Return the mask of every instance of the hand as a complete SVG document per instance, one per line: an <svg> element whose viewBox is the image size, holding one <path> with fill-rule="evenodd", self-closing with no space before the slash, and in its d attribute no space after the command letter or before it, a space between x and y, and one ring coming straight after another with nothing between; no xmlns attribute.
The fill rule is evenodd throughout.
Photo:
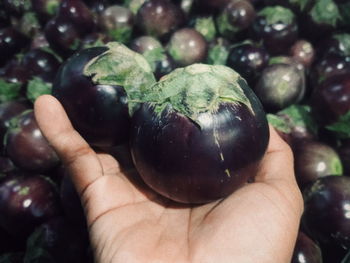
<svg viewBox="0 0 350 263"><path fill-rule="evenodd" d="M38 123L43 133L52 145L68 168L85 210L90 236L91 243L96 261L104 263L108 262L137 263L169 262L180 263L190 262L209 263L213 262L228 263L236 262L243 263L290 263L303 208L302 197L295 180L292 153L287 144L283 142L271 127L270 143L255 182L244 186L226 198L215 202L199 206L187 206L177 204L158 195L144 185L135 172L126 174L113 157L104 153L95 153L86 142L73 128L64 110L58 101L53 96L43 95L35 102L35 112Z"/></svg>

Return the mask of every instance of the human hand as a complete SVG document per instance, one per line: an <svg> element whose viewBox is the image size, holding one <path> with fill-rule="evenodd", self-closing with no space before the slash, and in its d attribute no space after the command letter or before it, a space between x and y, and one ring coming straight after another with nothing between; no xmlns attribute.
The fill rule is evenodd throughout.
<svg viewBox="0 0 350 263"><path fill-rule="evenodd" d="M228 263L236 262L243 263L290 263L303 208L302 196L295 181L292 152L288 146L272 128L269 146L254 183L245 185L226 198L218 201L198 206L193 206L177 204L160 196L144 185L135 171L125 173L112 156L104 153L95 153L86 142L73 128L64 110L58 101L53 96L45 95L36 100L35 109L37 121L43 133L54 148L69 171L82 202L86 215L90 238L96 262L149 263L171 262L180 263L190 262L209 263L213 262Z"/></svg>

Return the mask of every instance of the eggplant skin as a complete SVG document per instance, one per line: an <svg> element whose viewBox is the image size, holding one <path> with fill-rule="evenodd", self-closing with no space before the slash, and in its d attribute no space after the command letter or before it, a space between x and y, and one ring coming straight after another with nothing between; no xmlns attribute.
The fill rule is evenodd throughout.
<svg viewBox="0 0 350 263"><path fill-rule="evenodd" d="M106 147L120 144L128 141L129 135L130 118L128 113L127 96L124 88L120 86L104 85L99 85L92 82L91 78L84 76L84 66L91 60L107 50L105 47L93 47L79 52L72 56L60 69L54 81L52 93L60 102L63 106L74 127L87 141L91 146Z"/></svg>
<svg viewBox="0 0 350 263"><path fill-rule="evenodd" d="M254 113L245 105L238 103L221 103L217 111L201 113L196 123L168 107L159 114L154 111L155 107L145 102L134 114L131 121L131 150L136 169L147 185L160 194L176 202L198 204L210 202L227 196L255 176L261 159L266 151L269 139L269 130L265 115L259 102L255 97L251 102Z"/></svg>

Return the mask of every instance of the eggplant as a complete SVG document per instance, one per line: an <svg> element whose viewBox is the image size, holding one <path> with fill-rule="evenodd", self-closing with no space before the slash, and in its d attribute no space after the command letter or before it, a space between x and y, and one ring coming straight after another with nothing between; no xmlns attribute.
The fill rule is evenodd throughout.
<svg viewBox="0 0 350 263"><path fill-rule="evenodd" d="M291 105L299 102L303 99L305 92L305 81L303 73L295 65L280 63L272 64L268 66L263 70L259 79L255 87L254 86L254 91L261 101L266 111L271 112L275 112L284 109Z"/></svg>
<svg viewBox="0 0 350 263"><path fill-rule="evenodd" d="M17 166L25 170L35 172L43 172L48 171L58 165L60 161L58 156L47 140L42 134L35 118L33 110L28 110L11 120L10 128L8 130L5 136L5 149L8 156L15 164Z"/></svg>
<svg viewBox="0 0 350 263"><path fill-rule="evenodd" d="M313 46L312 43L306 40L299 40L294 43L290 50L290 54L294 59L300 63L306 68L310 68L314 60L315 56L315 51Z"/></svg>
<svg viewBox="0 0 350 263"><path fill-rule="evenodd" d="M130 50L123 45L112 41L111 43L103 47L96 47L85 49L77 53L65 62L59 71L53 84L52 93L61 103L66 111L74 127L91 145L99 147L105 147L125 143L129 137L129 124L130 126L129 108L133 107L132 103L128 103L129 99L136 100L142 95L142 90L146 89L155 82L155 79L150 66L142 56Z"/></svg>
<svg viewBox="0 0 350 263"><path fill-rule="evenodd" d="M114 41L118 41L122 43L128 43L130 40L132 35L134 23L134 16L130 10L122 6L117 5L113 5L103 10L100 16L100 24L104 32Z"/></svg>
<svg viewBox="0 0 350 263"><path fill-rule="evenodd" d="M252 25L255 19L256 14L254 6L248 1L244 0L233 0L228 3L222 10L217 18L216 22L219 33L223 36L229 39L237 39L237 34L247 29Z"/></svg>
<svg viewBox="0 0 350 263"><path fill-rule="evenodd" d="M290 9L280 6L267 6L258 12L255 20L252 27L253 32L255 40L262 40L264 45L271 54L275 55L279 55L287 52L291 45L297 40L298 34L298 27L294 13Z"/></svg>
<svg viewBox="0 0 350 263"><path fill-rule="evenodd" d="M172 200L183 203L204 203L216 200L227 196L244 184L255 175L261 159L265 153L269 139L269 130L265 114L259 101L247 84L236 72L225 66L212 66L200 64L195 64L184 68L180 68L165 76L144 96L143 103L133 114L131 125L131 150L136 169L147 185L160 194Z"/></svg>
<svg viewBox="0 0 350 263"><path fill-rule="evenodd" d="M329 244L341 246L345 249L350 249L350 219L349 215L350 207L350 177L344 176L326 176L318 179L303 192L305 207L302 222L305 227L312 238L323 244Z"/></svg>
<svg viewBox="0 0 350 263"><path fill-rule="evenodd" d="M4 143L4 137L7 131L10 126L10 120L14 117L21 114L23 112L30 109L30 105L28 102L15 100L16 101L11 101L3 103L0 104L0 141ZM0 148L3 152L4 147L3 143L1 145L0 143Z"/></svg>
<svg viewBox="0 0 350 263"><path fill-rule="evenodd" d="M136 18L136 24L142 33L148 35L153 36L159 38L165 38L178 28L185 24L185 15L182 9L178 6L173 3L169 0L146 0L138 10Z"/></svg>
<svg viewBox="0 0 350 263"><path fill-rule="evenodd" d="M292 258L291 263L321 263L323 262L322 257L322 253L320 247L311 239L304 233L303 232L299 232L294 250Z"/></svg>
<svg viewBox="0 0 350 263"><path fill-rule="evenodd" d="M254 86L263 69L268 65L269 57L268 53L264 47L260 47L256 44L253 43L243 42L232 47L228 56L227 65L239 73L250 85Z"/></svg>
<svg viewBox="0 0 350 263"><path fill-rule="evenodd" d="M311 105L313 113L319 124L324 127L331 131L340 138L344 138L345 139L350 137L349 116L350 118L350 73L345 73L345 74L334 76L330 78L322 83L315 89L311 99Z"/></svg>
<svg viewBox="0 0 350 263"><path fill-rule="evenodd" d="M204 61L207 56L208 46L207 42L203 36L199 32L194 29L188 28L183 28L178 30L172 35L168 45L168 51L171 56L174 60L177 65L182 66L187 66L195 63L199 63Z"/></svg>
<svg viewBox="0 0 350 263"><path fill-rule="evenodd" d="M59 196L54 184L45 177L38 175L30 175L19 172L15 175L10 176L3 181L0 185L0 226L6 230L12 237L20 243L26 240L35 228L49 219L61 214L61 208L59 202Z"/></svg>
<svg viewBox="0 0 350 263"><path fill-rule="evenodd" d="M307 185L322 177L332 175L343 175L343 168L341 160L339 156L335 150L330 146L320 142L309 140L308 141L304 140L298 142L293 145L294 161L295 172L297 181L300 188L303 189Z"/></svg>
<svg viewBox="0 0 350 263"><path fill-rule="evenodd" d="M52 54L41 49L32 49L25 54L22 60L22 63L25 68L30 71L30 76L37 76L48 82L52 82L57 72L60 65L60 61L56 57L56 56Z"/></svg>

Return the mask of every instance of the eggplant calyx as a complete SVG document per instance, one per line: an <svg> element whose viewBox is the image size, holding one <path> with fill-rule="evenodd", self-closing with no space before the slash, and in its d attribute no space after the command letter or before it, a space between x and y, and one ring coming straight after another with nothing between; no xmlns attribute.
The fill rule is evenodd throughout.
<svg viewBox="0 0 350 263"><path fill-rule="evenodd" d="M111 42L106 45L108 49L107 51L89 61L84 68L84 75L92 78L93 83L101 85L109 85L122 86L127 94L129 111L130 115L133 113L142 97L144 92L152 85L156 82L151 66L143 56L129 49L125 46L117 42Z"/></svg>
<svg viewBox="0 0 350 263"><path fill-rule="evenodd" d="M294 13L289 9L281 6L274 6L270 7L266 7L261 10L258 14L258 16L266 17L265 18L266 20L268 25L271 25L279 23L283 23L287 25L292 24L295 19Z"/></svg>
<svg viewBox="0 0 350 263"><path fill-rule="evenodd" d="M332 131L338 138L345 139L350 138L350 111L343 115L341 116L338 121L335 122L327 126L326 125L326 129Z"/></svg>
<svg viewBox="0 0 350 263"><path fill-rule="evenodd" d="M215 24L214 20L212 16L208 16L210 17L201 17L196 20L195 24L195 28L198 32L202 34L207 41L212 41L215 37L217 32L216 31Z"/></svg>
<svg viewBox="0 0 350 263"><path fill-rule="evenodd" d="M236 105L243 104L254 114L251 103L243 91L249 88L245 80L237 73L233 70L225 66L217 65L195 64L187 67L177 69L164 77L157 83L151 87L150 91L145 94L142 102L147 102L155 105L155 110L159 115L168 105L174 110L184 115L199 124L198 118L201 113L208 112L215 112L219 107L220 103L231 103Z"/></svg>
<svg viewBox="0 0 350 263"><path fill-rule="evenodd" d="M316 23L321 24L325 24L329 25L334 26L338 23L336 22L341 19L341 18L338 7L337 6L334 2L333 0L318 0L312 9L311 8L310 14L312 18Z"/></svg>

